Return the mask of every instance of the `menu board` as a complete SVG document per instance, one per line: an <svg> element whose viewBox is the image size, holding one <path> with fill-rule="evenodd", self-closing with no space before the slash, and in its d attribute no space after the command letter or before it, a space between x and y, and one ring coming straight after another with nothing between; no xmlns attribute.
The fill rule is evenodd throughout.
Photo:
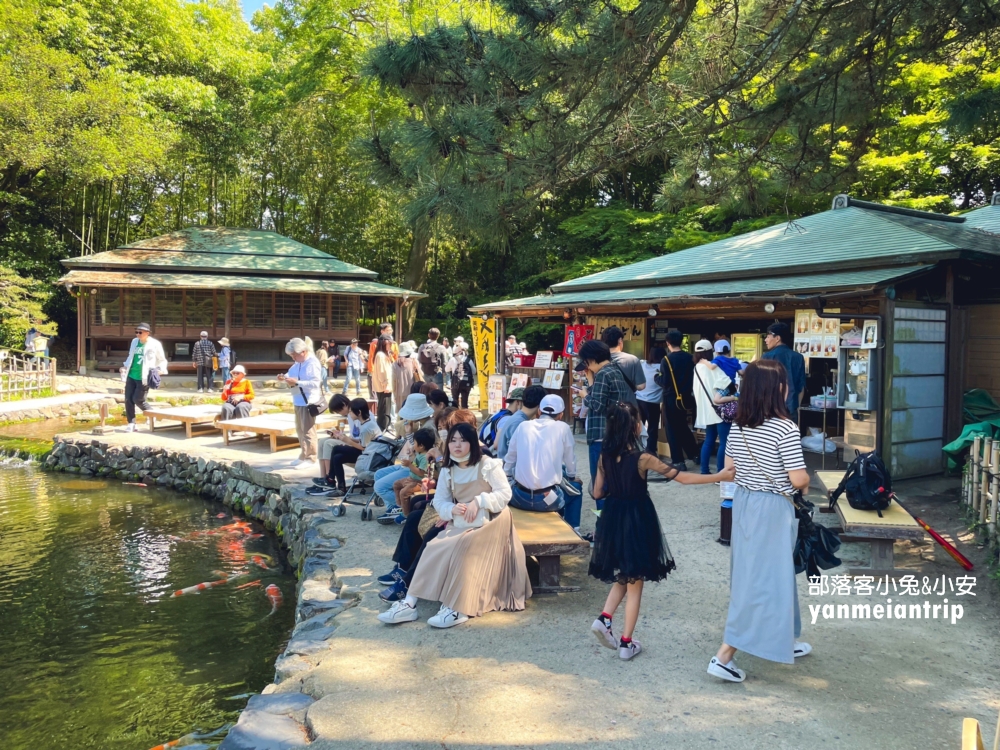
<svg viewBox="0 0 1000 750"><path fill-rule="evenodd" d="M506 376L499 374L494 374L489 376L488 383L488 409L490 414L494 414L504 407L504 399Z"/></svg>
<svg viewBox="0 0 1000 750"><path fill-rule="evenodd" d="M797 310L795 316L793 349L806 357L821 358L836 358L839 346L840 320L836 318L827 318L821 317L813 310ZM839 313L840 309L825 309L824 313Z"/></svg>
<svg viewBox="0 0 1000 750"><path fill-rule="evenodd" d="M732 334L732 355L741 361L748 362L756 360L760 354L760 345L761 339L759 334Z"/></svg>

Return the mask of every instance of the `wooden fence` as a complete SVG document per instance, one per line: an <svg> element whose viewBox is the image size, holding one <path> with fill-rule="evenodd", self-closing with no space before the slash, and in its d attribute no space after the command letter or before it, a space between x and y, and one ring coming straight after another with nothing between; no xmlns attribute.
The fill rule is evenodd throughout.
<svg viewBox="0 0 1000 750"><path fill-rule="evenodd" d="M996 440L987 437L977 436L973 440L963 474L963 500L979 524L987 526L990 538L995 537L998 512L998 496L1000 496L1000 439Z"/></svg>
<svg viewBox="0 0 1000 750"><path fill-rule="evenodd" d="M55 395L57 386L56 359L37 354L10 349L0 349L0 401L11 401Z"/></svg>

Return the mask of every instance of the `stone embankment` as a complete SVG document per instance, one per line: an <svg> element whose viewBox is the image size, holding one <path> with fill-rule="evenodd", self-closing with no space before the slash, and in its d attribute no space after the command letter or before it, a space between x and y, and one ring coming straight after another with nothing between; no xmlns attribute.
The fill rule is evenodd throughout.
<svg viewBox="0 0 1000 750"><path fill-rule="evenodd" d="M33 421L46 419L75 417L82 414L88 414L95 418L102 404L107 404L111 412L123 402L123 397L119 396L85 393L80 393L14 402L0 403L0 423Z"/></svg>
<svg viewBox="0 0 1000 750"><path fill-rule="evenodd" d="M227 463L160 448L144 446L117 446L77 437L57 438L53 448L42 462L45 469L86 476L113 478L187 492L218 501L258 521L277 534L288 552L288 559L298 574L296 625L285 651L276 664L275 680L250 702L218 750L283 750L307 746L314 739L309 714L314 698L301 692L302 681L295 676L309 671L330 647L328 640L337 628L333 618L356 602L356 597L336 580L334 554L343 543L336 535L330 504L307 497L301 488L286 483L278 474L256 469L241 461Z"/></svg>

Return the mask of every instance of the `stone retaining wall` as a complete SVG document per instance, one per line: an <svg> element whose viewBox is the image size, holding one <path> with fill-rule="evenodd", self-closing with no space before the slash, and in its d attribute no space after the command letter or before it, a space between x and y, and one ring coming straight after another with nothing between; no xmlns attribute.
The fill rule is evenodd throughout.
<svg viewBox="0 0 1000 750"><path fill-rule="evenodd" d="M137 446L113 446L99 441L57 437L52 450L41 463L45 469L87 476L109 477L187 492L218 501L258 521L277 534L298 574L296 625L284 654L277 659L275 680L250 702L218 750L273 750L308 746L312 739L307 729L312 697L299 692L302 682L296 676L314 667L314 660L330 647L327 642L336 628L333 618L357 601L336 579L334 554L342 542L336 535L330 503L308 497L301 488L285 484L280 475L258 470L239 460L231 464L163 449Z"/></svg>
<svg viewBox="0 0 1000 750"><path fill-rule="evenodd" d="M94 400L82 401L39 408L29 408L3 412L0 416L0 422L18 422L65 417L71 417L86 413L97 414L102 403L108 404L110 412L114 413L115 407L120 405L123 401L123 397L105 396L95 395Z"/></svg>

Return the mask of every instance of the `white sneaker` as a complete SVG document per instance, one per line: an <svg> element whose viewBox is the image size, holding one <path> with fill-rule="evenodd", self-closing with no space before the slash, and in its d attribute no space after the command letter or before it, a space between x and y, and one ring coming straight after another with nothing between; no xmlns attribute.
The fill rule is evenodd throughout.
<svg viewBox="0 0 1000 750"><path fill-rule="evenodd" d="M404 599L393 604L388 611L380 613L377 617L378 620L387 624L397 624L414 621L418 619L418 614L415 607L408 604Z"/></svg>
<svg viewBox="0 0 1000 750"><path fill-rule="evenodd" d="M729 664L723 665L715 656L711 660L707 670L708 674L719 678L725 680L738 683L744 681L746 677L746 673L735 665L734 661L730 660Z"/></svg>
<svg viewBox="0 0 1000 750"><path fill-rule="evenodd" d="M592 623L591 630L595 635L599 643L603 646L610 649L614 649L618 647L618 641L614 636L610 625L606 626L599 617Z"/></svg>
<svg viewBox="0 0 1000 750"><path fill-rule="evenodd" d="M811 653L812 649L811 644L795 641L792 655L796 658L805 656Z"/></svg>
<svg viewBox="0 0 1000 750"><path fill-rule="evenodd" d="M630 660L637 654L641 653L642 649L641 643L634 639L626 646L619 646L619 658L622 660Z"/></svg>
<svg viewBox="0 0 1000 750"><path fill-rule="evenodd" d="M197 391L199 393L204 393L204 389L200 388L198 388Z"/></svg>
<svg viewBox="0 0 1000 750"><path fill-rule="evenodd" d="M303 459L296 459L289 465L292 467L298 467L303 465L307 462Z"/></svg>
<svg viewBox="0 0 1000 750"><path fill-rule="evenodd" d="M428 624L433 627L438 628L449 628L466 622L469 618L468 616L442 605L437 614L428 619Z"/></svg>

